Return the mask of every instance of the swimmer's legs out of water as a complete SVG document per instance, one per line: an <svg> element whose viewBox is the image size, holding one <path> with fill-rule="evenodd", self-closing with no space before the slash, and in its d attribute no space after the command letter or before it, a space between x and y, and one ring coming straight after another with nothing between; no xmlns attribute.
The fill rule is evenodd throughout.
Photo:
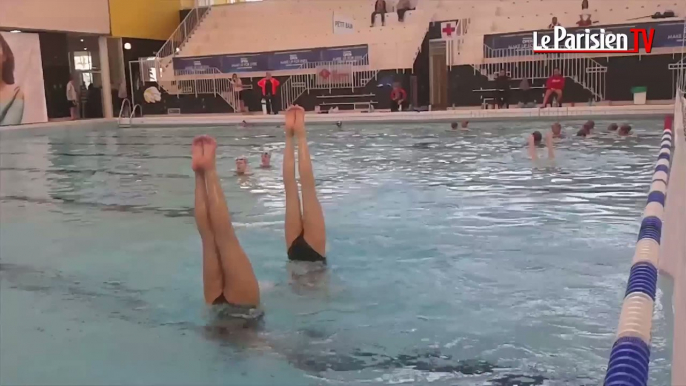
<svg viewBox="0 0 686 386"><path fill-rule="evenodd" d="M286 113L285 132L286 142L283 165L283 177L285 189L286 201L285 236L289 259L303 261L318 261L325 262L326 242L325 222L322 209L316 193L315 181L313 171L304 124L304 108L297 106L292 106ZM295 142L296 138L298 143L298 162L301 188L302 192L302 211L295 174Z"/></svg>
<svg viewBox="0 0 686 386"><path fill-rule="evenodd" d="M229 303L235 305L257 307L260 302L259 286L248 258L241 246L233 228L224 195L216 170L215 154L217 145L215 140L207 135L194 138L192 146L192 167L195 173L195 219L202 240L203 256L203 277L205 301L209 304Z"/></svg>

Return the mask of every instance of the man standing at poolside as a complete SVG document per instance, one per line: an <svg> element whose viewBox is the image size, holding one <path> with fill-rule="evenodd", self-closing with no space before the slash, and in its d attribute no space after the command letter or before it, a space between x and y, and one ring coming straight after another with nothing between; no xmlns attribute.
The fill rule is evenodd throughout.
<svg viewBox="0 0 686 386"><path fill-rule="evenodd" d="M266 104L267 114L277 114L278 110L275 105L274 101L276 97L277 90L280 84L278 80L272 77L270 72L266 72L266 77L258 81L258 85L261 89L263 98Z"/></svg>
<svg viewBox="0 0 686 386"><path fill-rule="evenodd" d="M75 81L76 77L72 73L66 87L66 97L68 101L69 105L70 113L71 120L76 120L78 117L79 96L75 85Z"/></svg>

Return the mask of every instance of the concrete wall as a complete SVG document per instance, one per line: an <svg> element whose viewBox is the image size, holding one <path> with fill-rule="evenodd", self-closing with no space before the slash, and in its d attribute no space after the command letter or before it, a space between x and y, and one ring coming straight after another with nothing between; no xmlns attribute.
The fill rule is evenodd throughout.
<svg viewBox="0 0 686 386"><path fill-rule="evenodd" d="M110 34L110 26L108 0L0 0L0 27L7 29L59 31L81 32L105 35Z"/></svg>
<svg viewBox="0 0 686 386"><path fill-rule="evenodd" d="M164 0L109 0L109 11L111 19L112 31L112 36L117 37L123 37L162 40L167 40L180 23L179 16L180 3L176 1Z"/></svg>

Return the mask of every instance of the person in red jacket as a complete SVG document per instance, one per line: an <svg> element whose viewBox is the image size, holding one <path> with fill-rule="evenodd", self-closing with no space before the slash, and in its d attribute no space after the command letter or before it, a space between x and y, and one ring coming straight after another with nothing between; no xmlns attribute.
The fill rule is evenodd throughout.
<svg viewBox="0 0 686 386"><path fill-rule="evenodd" d="M402 108L406 108L406 104L407 94L405 90L401 86L400 82L394 82L390 97L391 99L391 112L396 112L402 109Z"/></svg>
<svg viewBox="0 0 686 386"><path fill-rule="evenodd" d="M272 77L270 72L266 72L266 77L258 81L258 85L261 89L263 98L265 100L268 114L277 114L278 110L274 102L277 94L277 89L281 83L276 79Z"/></svg>
<svg viewBox="0 0 686 386"><path fill-rule="evenodd" d="M546 83L546 91L543 103L543 107L546 107L550 98L554 93L557 100L557 105L561 106L563 91L565 84L565 78L561 74L560 69L554 69L553 76L549 77Z"/></svg>

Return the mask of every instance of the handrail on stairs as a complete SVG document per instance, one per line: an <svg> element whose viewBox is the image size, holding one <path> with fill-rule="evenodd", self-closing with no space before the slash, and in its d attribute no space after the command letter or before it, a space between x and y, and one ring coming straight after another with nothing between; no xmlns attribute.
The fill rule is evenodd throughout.
<svg viewBox="0 0 686 386"><path fill-rule="evenodd" d="M118 118L118 125L121 125L121 122L124 115L124 108L128 105L130 111L131 107L131 100L127 98L124 98L122 102Z"/></svg>
<svg viewBox="0 0 686 386"><path fill-rule="evenodd" d="M142 116L142 107L140 104L136 104L133 108L132 112L129 118L129 126L132 126L132 121L135 116L136 110L137 108L141 113Z"/></svg>

